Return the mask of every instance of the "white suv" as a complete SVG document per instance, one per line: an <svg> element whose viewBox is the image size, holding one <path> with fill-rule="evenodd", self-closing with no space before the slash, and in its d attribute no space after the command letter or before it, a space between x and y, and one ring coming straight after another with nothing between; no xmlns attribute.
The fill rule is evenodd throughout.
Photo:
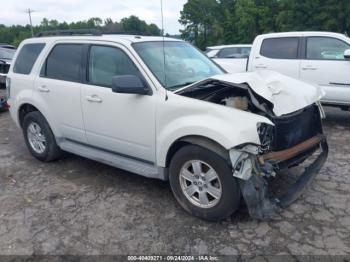
<svg viewBox="0 0 350 262"><path fill-rule="evenodd" d="M87 36L63 36L31 38L21 43L11 66L7 80L8 101L12 118L23 131L25 141L32 155L42 161L49 161L59 158L61 150L70 152L151 178L169 180L176 199L189 212L204 219L213 220L223 219L237 210L242 195L252 216L260 219L274 217L278 208L287 206L299 196L305 187L318 172L327 157L327 144L322 132L319 100L323 94L318 88L272 72L245 73L234 75L227 75L203 54L186 42L167 38L113 35L91 35ZM314 153L318 155L301 177L284 195L273 197L267 194L269 182L280 171L300 164Z"/></svg>

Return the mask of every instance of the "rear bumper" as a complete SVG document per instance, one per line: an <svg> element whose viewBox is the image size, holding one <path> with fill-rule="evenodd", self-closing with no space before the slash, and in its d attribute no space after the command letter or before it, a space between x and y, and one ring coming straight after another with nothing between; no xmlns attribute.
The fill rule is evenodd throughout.
<svg viewBox="0 0 350 262"><path fill-rule="evenodd" d="M272 153L264 155L259 159L260 165L262 161L272 161L276 162L288 160L288 158L293 158L299 154L312 151L309 156L312 155L317 147L319 147L319 153L315 160L308 166L305 169L294 184L290 185L288 189L282 195L277 197L270 194L269 191L269 184L265 176L261 175L261 173L252 175L250 179L246 181L242 180L240 182L241 191L248 207L249 212L252 217L258 219L272 219L278 216L278 212L280 208L285 208L291 204L301 196L307 187L313 180L319 172L327 159L328 153L328 145L325 136L319 135L310 139L287 150Z"/></svg>

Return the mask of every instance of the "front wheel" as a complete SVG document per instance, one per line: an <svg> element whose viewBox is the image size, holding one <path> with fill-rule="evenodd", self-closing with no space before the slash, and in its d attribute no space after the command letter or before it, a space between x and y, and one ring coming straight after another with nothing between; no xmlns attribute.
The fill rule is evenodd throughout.
<svg viewBox="0 0 350 262"><path fill-rule="evenodd" d="M199 146L193 145L189 145L180 149L174 156L170 164L170 184L175 197L182 207L190 213L203 219L215 221L225 219L238 209L240 201L240 192L238 184L232 173L227 161L215 153Z"/></svg>

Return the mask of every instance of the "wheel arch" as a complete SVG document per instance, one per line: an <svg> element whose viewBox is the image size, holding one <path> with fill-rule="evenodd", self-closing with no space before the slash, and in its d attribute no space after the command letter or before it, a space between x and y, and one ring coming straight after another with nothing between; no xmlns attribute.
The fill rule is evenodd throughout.
<svg viewBox="0 0 350 262"><path fill-rule="evenodd" d="M24 101L18 106L17 113L17 122L21 129L23 124L23 120L26 114L36 111L43 115L43 116L48 123L55 137L59 136L59 133L54 124L53 120L43 108L37 105L37 103L33 103L30 101Z"/></svg>
<svg viewBox="0 0 350 262"><path fill-rule="evenodd" d="M25 115L26 115L31 112L37 111L41 113L39 109L33 105L29 103L23 103L23 104L19 106L18 111L18 116L17 114L18 122L21 128L23 128L23 122Z"/></svg>
<svg viewBox="0 0 350 262"><path fill-rule="evenodd" d="M167 152L165 166L168 167L172 158L178 150L187 145L197 145L207 149L214 152L223 158L228 160L229 158L229 154L227 150L221 145L217 142L207 137L202 136L198 135L188 135L190 136L185 136L178 139L172 143Z"/></svg>

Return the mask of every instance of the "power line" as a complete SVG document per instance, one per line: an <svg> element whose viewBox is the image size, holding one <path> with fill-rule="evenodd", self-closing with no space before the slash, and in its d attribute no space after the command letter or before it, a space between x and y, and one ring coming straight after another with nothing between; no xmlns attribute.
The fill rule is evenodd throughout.
<svg viewBox="0 0 350 262"><path fill-rule="evenodd" d="M33 28L31 14L32 13L36 11L30 9L29 7L25 12L28 13L30 23L31 33L33 38L34 36Z"/></svg>

